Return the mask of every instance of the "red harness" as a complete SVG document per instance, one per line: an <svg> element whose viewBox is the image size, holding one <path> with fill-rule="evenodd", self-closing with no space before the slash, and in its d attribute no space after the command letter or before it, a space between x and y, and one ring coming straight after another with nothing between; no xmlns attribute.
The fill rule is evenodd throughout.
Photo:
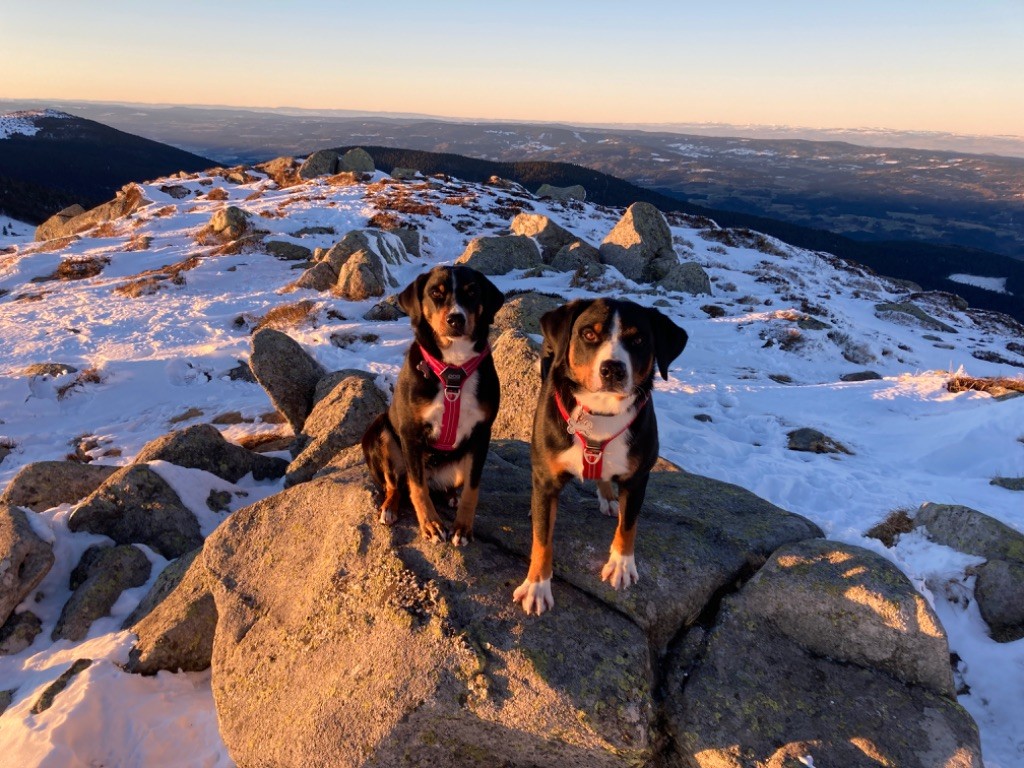
<svg viewBox="0 0 1024 768"><path fill-rule="evenodd" d="M438 377L443 385L444 401L440 434L437 440L433 442L432 447L438 450L454 450L457 437L461 406L461 391L464 384L476 370L484 359L491 352L489 343L482 352L461 366L452 366L432 356L420 345L419 349L424 359L417 367L426 378L429 371Z"/></svg>
<svg viewBox="0 0 1024 768"><path fill-rule="evenodd" d="M566 421L568 434L573 434L578 438L582 446L583 468L583 479L590 480L602 480L603 456L605 447L629 428L646 405L649 398L645 397L637 406L632 419L616 433L602 441L598 441L591 438L583 431L577 429L578 420L572 418L556 390L554 394L555 401L562 418ZM580 405L581 410L585 413L590 413L584 406Z"/></svg>

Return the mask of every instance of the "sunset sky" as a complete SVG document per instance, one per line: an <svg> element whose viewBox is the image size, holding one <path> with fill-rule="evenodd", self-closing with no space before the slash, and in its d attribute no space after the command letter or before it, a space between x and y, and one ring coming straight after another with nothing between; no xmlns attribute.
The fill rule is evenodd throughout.
<svg viewBox="0 0 1024 768"><path fill-rule="evenodd" d="M462 0L366 2L239 0L178 0L160 3L114 0L96 4L56 0L0 0L0 98L89 100L407 112L456 117L574 122L712 122L840 128L872 127L982 134L1024 135L1024 0L863 0L848 2L743 0L651 2L489 2Z"/></svg>

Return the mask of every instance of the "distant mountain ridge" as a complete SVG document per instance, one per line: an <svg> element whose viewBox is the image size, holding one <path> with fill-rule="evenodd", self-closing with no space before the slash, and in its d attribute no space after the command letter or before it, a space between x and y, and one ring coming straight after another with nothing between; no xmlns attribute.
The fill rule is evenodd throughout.
<svg viewBox="0 0 1024 768"><path fill-rule="evenodd" d="M723 227L751 229L803 248L827 252L862 264L882 274L915 282L927 290L939 290L963 296L973 306L1005 313L1024 322L1024 262L1005 256L975 249L905 241L861 242L830 232L754 215L705 207L683 201L592 169L569 163L537 161L515 162L495 162L453 154L360 145L373 158L377 168L389 172L398 167L414 168L425 174L443 173L468 181L481 182L494 175L519 183L534 191L544 182L557 186L581 185L586 189L589 201L610 206L625 207L637 201L649 202L665 212L672 211L707 217ZM1005 294L948 279L950 275L959 273L1005 279ZM339 154L348 151L352 146L336 147Z"/></svg>
<svg viewBox="0 0 1024 768"><path fill-rule="evenodd" d="M182 170L192 173L218 164L210 159L115 129L91 120L52 110L0 116L0 210L13 218L32 223L39 223L57 211L76 202L88 208L108 200L126 183L161 177ZM2 130L9 123L17 127L13 130Z"/></svg>

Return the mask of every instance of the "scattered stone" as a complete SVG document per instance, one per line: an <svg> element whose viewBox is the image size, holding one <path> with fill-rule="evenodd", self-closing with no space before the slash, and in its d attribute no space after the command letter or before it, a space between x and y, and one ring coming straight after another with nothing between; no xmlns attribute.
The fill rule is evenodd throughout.
<svg viewBox="0 0 1024 768"><path fill-rule="evenodd" d="M711 318L718 318L726 316L726 310L720 306L712 304L702 305L700 309Z"/></svg>
<svg viewBox="0 0 1024 768"><path fill-rule="evenodd" d="M273 240L265 242L266 250L276 258L287 261L306 261L312 258L312 251L307 247L286 241Z"/></svg>
<svg viewBox="0 0 1024 768"><path fill-rule="evenodd" d="M211 490L206 500L207 508L214 512L229 512L232 499L232 493L225 491Z"/></svg>
<svg viewBox="0 0 1024 768"><path fill-rule="evenodd" d="M240 360L238 365L227 372L228 378L232 381L242 381L250 383L258 383L248 363Z"/></svg>
<svg viewBox="0 0 1024 768"><path fill-rule="evenodd" d="M33 530L25 512L21 508L0 502L0 624L5 623L18 604L39 584L50 569L54 562L53 546L42 540Z"/></svg>
<svg viewBox="0 0 1024 768"><path fill-rule="evenodd" d="M301 164L298 170L298 176L302 179L311 179L319 176L330 175L338 172L339 157L336 151L326 149L317 151L308 156L306 160Z"/></svg>
<svg viewBox="0 0 1024 768"><path fill-rule="evenodd" d="M536 197L541 199L548 198L562 202L566 202L573 200L584 202L586 199L586 189L581 185L574 185L566 187L556 187L549 184L544 184L536 191Z"/></svg>
<svg viewBox="0 0 1024 768"><path fill-rule="evenodd" d="M840 375L840 380L844 382L859 382L875 380L881 380L882 376L874 371L867 370Z"/></svg>
<svg viewBox="0 0 1024 768"><path fill-rule="evenodd" d="M107 615L124 590L144 585L150 576L151 564L141 550L132 545L110 546L102 545L91 547L83 554L82 561L72 576L73 593L64 607L51 635L53 640L66 639L76 641L84 639L94 621Z"/></svg>
<svg viewBox="0 0 1024 768"><path fill-rule="evenodd" d="M266 174L280 187L290 187L298 184L301 180L298 173L298 164L293 157L275 157L274 159L257 165L256 170L262 171Z"/></svg>
<svg viewBox="0 0 1024 768"><path fill-rule="evenodd" d="M377 303L362 316L364 320L373 321L395 321L406 317L405 312L399 307L396 296L392 295Z"/></svg>
<svg viewBox="0 0 1024 768"><path fill-rule="evenodd" d="M389 283L388 275L379 255L366 250L361 250L350 255L340 269L334 289L335 294L342 298L353 301L361 301L371 297L383 295Z"/></svg>
<svg viewBox="0 0 1024 768"><path fill-rule="evenodd" d="M532 238L517 235L494 237L481 237L473 239L462 254L456 260L455 264L463 264L487 275L503 275L513 270L527 269L541 265L543 261L537 244Z"/></svg>
<svg viewBox="0 0 1024 768"><path fill-rule="evenodd" d="M914 304L907 302L899 303L880 303L875 306L875 313L877 317L895 322L906 324L916 320L916 324L930 330L953 334L957 333L956 329L936 319Z"/></svg>
<svg viewBox="0 0 1024 768"><path fill-rule="evenodd" d="M894 765L922 768L943 765L982 767L977 727L954 698L945 633L926 602L890 562L863 549L833 542L811 540L784 546L725 606L709 635L691 631L665 685L667 730L676 738L670 756L682 764L708 766L795 766L806 764L841 766Z"/></svg>
<svg viewBox="0 0 1024 768"><path fill-rule="evenodd" d="M266 327L252 337L253 352L250 358L250 365L255 376L267 392L274 405L287 419L296 434L302 432L302 426L311 409L316 384L326 373L322 366L303 350L299 344L285 334Z"/></svg>
<svg viewBox="0 0 1024 768"><path fill-rule="evenodd" d="M560 298L532 291L528 291L507 297L505 303L496 314L492 327L492 335L496 335L508 329L514 329L526 334L541 334L540 319L542 315L562 305L564 301Z"/></svg>
<svg viewBox="0 0 1024 768"><path fill-rule="evenodd" d="M11 655L19 653L30 646L36 637L41 631L42 620L29 610L18 613L13 613L0 628L0 655ZM4 707L0 707L1 714Z"/></svg>
<svg viewBox="0 0 1024 768"><path fill-rule="evenodd" d="M602 243L599 250L603 262L616 268L627 278L642 282L655 282L667 276L679 262L674 250L671 232L664 215L650 203L638 202L630 206Z"/></svg>
<svg viewBox="0 0 1024 768"><path fill-rule="evenodd" d="M580 273L583 278L592 279L599 277L605 270L604 265L600 263L600 253L598 249L580 240L576 240L560 249L551 260L551 267L558 271Z"/></svg>
<svg viewBox="0 0 1024 768"><path fill-rule="evenodd" d="M546 216L540 214L526 213L520 213L511 221L510 230L513 235L527 236L533 238L539 246L544 263L550 264L557 253L563 248L573 243L580 242L576 236Z"/></svg>
<svg viewBox="0 0 1024 768"><path fill-rule="evenodd" d="M379 282L387 282L397 288L397 282L387 274L384 264L399 266L409 261L403 240L397 234L377 229L357 229L349 232L333 246L321 255L319 260L328 262L336 272L340 274L345 263L355 254L361 251L368 252L379 258L381 265L379 273L386 276L379 277Z"/></svg>
<svg viewBox="0 0 1024 768"><path fill-rule="evenodd" d="M228 206L218 210L210 220L209 225L214 232L229 240L237 240L245 234L249 227L249 216L245 211L235 206Z"/></svg>
<svg viewBox="0 0 1024 768"><path fill-rule="evenodd" d="M202 537L196 516L185 507L173 489L157 474L144 465L134 464L120 469L83 502L68 518L68 528L74 532L83 530L109 536L118 544L145 543L166 558L174 558L201 545Z"/></svg>
<svg viewBox="0 0 1024 768"><path fill-rule="evenodd" d="M828 323L809 315L804 315L797 320L797 326L804 330L810 330L815 331L829 329L833 327Z"/></svg>
<svg viewBox="0 0 1024 768"><path fill-rule="evenodd" d="M0 715L2 715L9 707L13 700L14 695L18 689L10 689L8 690L0 690Z"/></svg>
<svg viewBox="0 0 1024 768"><path fill-rule="evenodd" d="M165 435L146 444L137 455L134 463L139 464L155 461L165 461L182 467L205 470L233 484L251 472L255 480L276 479L284 474L287 464L283 459L270 457L250 451L226 440L217 428L210 424L198 424Z"/></svg>
<svg viewBox="0 0 1024 768"><path fill-rule="evenodd" d="M183 199L191 195L191 190L183 185L163 185L159 187L159 191L170 196L175 199Z"/></svg>
<svg viewBox="0 0 1024 768"><path fill-rule="evenodd" d="M289 486L309 480L340 451L359 442L371 422L388 408L387 400L376 386L374 375L363 371L346 370L330 374L318 383L314 399L314 406L302 429L302 450L288 467L285 484Z"/></svg>
<svg viewBox="0 0 1024 768"><path fill-rule="evenodd" d="M22 376L27 377L43 377L56 378L78 372L78 368L69 364L59 363L37 363L25 367L22 371Z"/></svg>
<svg viewBox="0 0 1024 768"><path fill-rule="evenodd" d="M700 422L705 423L710 423L714 421L711 415L703 413L699 413L694 415L694 419Z"/></svg>
<svg viewBox="0 0 1024 768"><path fill-rule="evenodd" d="M73 678L91 666L93 660L84 658L77 660L49 686L43 692L29 711L34 715L38 715L50 708L56 696L64 690Z"/></svg>
<svg viewBox="0 0 1024 768"><path fill-rule="evenodd" d="M370 154L363 149L358 147L350 150L339 158L337 171L342 172L351 172L359 174L367 173L371 174L375 172L374 162Z"/></svg>
<svg viewBox="0 0 1024 768"><path fill-rule="evenodd" d="M421 178L422 174L419 170L411 168L395 167L390 174L393 179L405 181L406 180L415 180Z"/></svg>
<svg viewBox="0 0 1024 768"><path fill-rule="evenodd" d="M147 675L155 674L159 671L201 671L209 668L217 619L217 611L207 579L207 571L197 559L202 550L197 549L168 565L158 578L150 592L122 627L130 630L140 638L130 652L126 668L129 672Z"/></svg>
<svg viewBox="0 0 1024 768"><path fill-rule="evenodd" d="M328 290L338 282L338 275L329 262L321 261L306 269L301 276L287 287L288 292L300 289L314 290L320 292Z"/></svg>
<svg viewBox="0 0 1024 768"><path fill-rule="evenodd" d="M1024 491L1024 477L995 477L990 482L990 484L1013 491Z"/></svg>
<svg viewBox="0 0 1024 768"><path fill-rule="evenodd" d="M992 559L976 568L975 595L981 615L990 629L992 638L998 642L1011 642L1024 638L1024 564L1015 561Z"/></svg>
<svg viewBox="0 0 1024 768"><path fill-rule="evenodd" d="M41 512L64 503L74 503L89 495L120 467L84 463L73 461L44 461L25 465L12 480L0 498L0 503L26 507L35 512Z"/></svg>
<svg viewBox="0 0 1024 768"><path fill-rule="evenodd" d="M695 295L704 294L710 295L712 291L709 276L703 268L694 262L687 262L683 263L677 263L668 267L668 271L655 283L668 291L681 292Z"/></svg>
<svg viewBox="0 0 1024 768"><path fill-rule="evenodd" d="M817 430L809 428L801 428L788 433L789 443L787 447L791 450L797 451L817 453L843 454L852 455L851 451L842 444Z"/></svg>
<svg viewBox="0 0 1024 768"><path fill-rule="evenodd" d="M501 386L501 398L497 415L492 428L492 439L512 439L526 441L531 440L534 415L539 397L541 385L539 365L540 357L540 346L514 326L510 326L492 343L492 355Z"/></svg>

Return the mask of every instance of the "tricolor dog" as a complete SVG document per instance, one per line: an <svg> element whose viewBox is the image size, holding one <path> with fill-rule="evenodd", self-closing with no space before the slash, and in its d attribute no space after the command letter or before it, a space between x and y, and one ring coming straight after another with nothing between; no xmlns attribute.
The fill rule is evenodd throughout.
<svg viewBox="0 0 1024 768"><path fill-rule="evenodd" d="M639 579L633 555L637 518L645 496L649 473L658 458L659 442L652 393L655 369L667 380L668 366L685 348L688 334L659 311L627 301L599 299L571 302L542 316L541 323L544 339L541 389L532 435L532 549L528 576L512 595L527 613L541 613L555 606L551 589L553 534L559 496L565 484L573 477L596 481L601 512L618 516L618 523L602 576L614 589L627 588Z"/></svg>
<svg viewBox="0 0 1024 768"><path fill-rule="evenodd" d="M462 545L471 539L481 476L499 403L499 382L488 344L489 327L505 297L483 274L464 266L437 267L417 277L398 297L399 306L409 315L415 338L401 368L390 408L370 425L361 442L371 475L384 492L379 521L390 525L396 521L402 484L406 482L422 535L429 540L446 540L448 533L430 497L430 489L449 491L461 487L452 538L453 544Z"/></svg>

